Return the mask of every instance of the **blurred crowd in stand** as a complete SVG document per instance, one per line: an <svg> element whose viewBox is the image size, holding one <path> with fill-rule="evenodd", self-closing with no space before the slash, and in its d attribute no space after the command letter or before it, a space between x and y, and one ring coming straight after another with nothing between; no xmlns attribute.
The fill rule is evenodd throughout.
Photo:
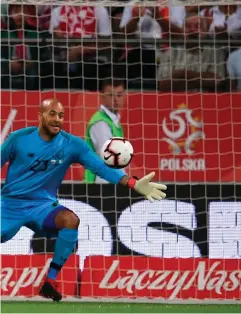
<svg viewBox="0 0 241 314"><path fill-rule="evenodd" d="M224 92L241 90L241 6L235 5L226 5L210 7L200 6L163 6L161 1L157 7L135 6L127 2L126 6L122 7L84 6L71 6L63 2L63 6L29 5L1 5L1 85L3 89L25 89L29 90L58 89L74 89L97 90L101 88L101 80L112 77L121 77L125 79L129 89L153 89L166 92L175 91L193 91ZM155 42L141 42L141 39L166 39L165 43ZM229 39L240 40L240 44L232 45ZM210 39L210 45L201 44L202 39ZM219 39L226 39L225 43L212 45ZM90 38L94 40L87 43L80 42L84 38ZM133 39L129 44L125 39ZM68 43L69 39L77 39ZM34 41L28 43L29 38Z"/></svg>

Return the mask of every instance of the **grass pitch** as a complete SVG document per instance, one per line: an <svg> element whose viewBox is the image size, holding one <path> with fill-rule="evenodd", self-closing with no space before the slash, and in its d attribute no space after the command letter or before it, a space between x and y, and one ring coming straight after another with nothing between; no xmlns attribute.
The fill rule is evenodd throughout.
<svg viewBox="0 0 241 314"><path fill-rule="evenodd" d="M63 302L59 303L49 302L39 302L23 301L19 302L9 301L1 301L1 313L163 313L232 313L241 313L241 304L225 305L205 305L193 304L189 305L177 304L174 305L170 304L162 304L140 303L106 303L96 302L92 303L90 302L86 303L78 302Z"/></svg>

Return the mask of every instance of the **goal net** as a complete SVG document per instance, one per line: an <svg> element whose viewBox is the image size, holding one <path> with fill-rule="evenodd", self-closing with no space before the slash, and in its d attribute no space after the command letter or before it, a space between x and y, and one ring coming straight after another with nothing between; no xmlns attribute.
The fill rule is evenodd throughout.
<svg viewBox="0 0 241 314"><path fill-rule="evenodd" d="M126 170L127 175L140 177L155 170L155 180L168 184L167 198L160 202L151 203L126 189L101 182L96 178L90 182L85 182L83 166L75 164L69 169L59 191L60 203L75 212L80 218L78 245L58 277L63 295L80 300L87 299L162 302L188 301L203 302L236 302L241 300L241 137L241 1L88 1L72 0L68 1L4 0L1 5L1 109L1 139L3 143L10 131L38 124L38 105L45 99L56 97L65 107L65 130L84 139L93 113L100 110L113 127L123 126L124 135L133 145L135 153L133 160ZM1 295L8 298L27 297L38 297L39 288L45 276L54 250L55 239L46 239L43 235L24 227L8 242L2 244ZM109 130L104 127L90 137L94 147L99 147ZM3 184L8 172L5 165L1 178ZM114 108L118 107L121 120Z"/></svg>

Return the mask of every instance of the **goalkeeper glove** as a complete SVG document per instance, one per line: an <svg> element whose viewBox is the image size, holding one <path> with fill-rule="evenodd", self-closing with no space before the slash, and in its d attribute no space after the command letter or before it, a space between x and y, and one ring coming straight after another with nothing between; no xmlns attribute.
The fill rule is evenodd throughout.
<svg viewBox="0 0 241 314"><path fill-rule="evenodd" d="M155 200L159 200L163 199L167 196L166 195L162 190L166 190L167 186L166 185L152 182L151 181L155 174L155 172L151 172L151 173L145 176L139 180L137 180L134 178L130 178L128 182L128 187L135 190L137 192L146 197L150 202L154 202Z"/></svg>

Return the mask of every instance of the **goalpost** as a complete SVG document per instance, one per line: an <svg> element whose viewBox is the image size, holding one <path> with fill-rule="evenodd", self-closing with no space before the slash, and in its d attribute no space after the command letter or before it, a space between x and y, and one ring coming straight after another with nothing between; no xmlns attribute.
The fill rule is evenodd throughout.
<svg viewBox="0 0 241 314"><path fill-rule="evenodd" d="M93 184L86 185L83 181L83 167L74 164L68 172L59 191L60 202L75 212L80 217L79 236L76 250L67 262L58 278L65 300L102 300L133 302L201 302L239 303L241 299L241 140L240 132L241 118L241 91L237 91L235 78L227 65L229 55L241 47L239 34L233 25L241 18L241 1L228 0L208 1L189 0L185 1L91 1L71 0L66 2L59 0L38 1L34 0L3 0L2 5L2 66L1 119L2 141L9 131L38 124L38 106L43 99L57 97L66 107L65 130L83 138L89 119L102 103L100 88L104 79L122 78L126 84L125 105L121 112L121 120L126 136L134 146L135 154L133 161L127 170L128 174L140 177L152 171L156 172L155 180L164 182L168 186L167 199L153 204L128 191L116 186ZM13 239L1 245L2 262L1 277L1 296L7 299L30 298L39 300L38 293L40 285L46 274L54 248L54 240L49 240L24 227ZM24 7L25 25L15 34L9 22L10 11L8 6L18 4ZM138 20L134 28L127 34L127 25L133 18ZM133 17L145 7L145 18ZM181 29L189 29L189 36L183 36ZM217 10L212 7L221 5L229 9ZM110 24L103 19L104 14L109 14ZM6 176L6 166L1 178L3 183ZM193 18L192 24L188 26L185 21ZM54 32L62 24L61 33ZM3 53L11 53L8 60ZM97 30L101 36L93 36ZM133 13L134 7L141 8ZM190 32L193 26L199 28ZM58 6L66 7L57 11Z"/></svg>

